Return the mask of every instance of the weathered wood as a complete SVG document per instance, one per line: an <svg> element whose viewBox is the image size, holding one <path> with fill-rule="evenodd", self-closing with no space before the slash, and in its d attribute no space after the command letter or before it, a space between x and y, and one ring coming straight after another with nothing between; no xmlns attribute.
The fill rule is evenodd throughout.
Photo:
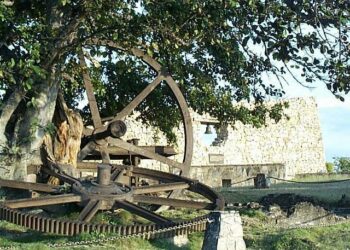
<svg viewBox="0 0 350 250"><path fill-rule="evenodd" d="M81 68L83 72L83 79L87 95L88 103L89 101L89 106L91 113L94 126L95 129L101 128L103 126L101 118L94 93L94 91L90 76L87 70L87 63L86 65L84 54L82 49L78 55ZM102 159L104 163L109 163L110 161L109 155L107 151L108 140L102 140L102 142L100 141L99 145L99 149L101 153Z"/></svg>
<svg viewBox="0 0 350 250"><path fill-rule="evenodd" d="M77 155L80 149L81 139L82 133L84 128L82 119L79 113L73 110L68 108L63 98L63 94L59 92L57 100L55 113L53 121L56 127L57 132L54 136L47 133L44 138L43 143L44 144L49 158L54 161L61 164L68 164L76 168L77 162ZM53 185L59 185L59 180L55 177L51 176L47 182Z"/></svg>
<svg viewBox="0 0 350 250"><path fill-rule="evenodd" d="M141 207L126 201L116 201L116 205L120 208L124 209L132 213L142 217L155 223L167 223L171 222L170 220L152 212L145 209Z"/></svg>
<svg viewBox="0 0 350 250"><path fill-rule="evenodd" d="M147 186L135 187L133 192L135 195L151 193L159 192L163 192L168 191L185 189L189 187L190 185L184 182L179 182L177 183L164 183L156 185Z"/></svg>
<svg viewBox="0 0 350 250"><path fill-rule="evenodd" d="M128 105L113 118L113 121L121 120L122 119L131 114L131 113L140 103L144 101L144 100L160 83L164 80L164 76L162 75L158 75L155 79L142 90Z"/></svg>
<svg viewBox="0 0 350 250"><path fill-rule="evenodd" d="M132 144L127 142L125 142L118 138L116 138L115 141L119 147L132 152L136 154L138 154L147 158L153 159L173 167L175 167L182 170L186 168L187 167L183 164L165 157L156 153L149 151L148 150Z"/></svg>
<svg viewBox="0 0 350 250"><path fill-rule="evenodd" d="M145 157L144 155L138 154L127 150L116 146L108 146L107 150L109 154L111 159L125 159L130 157L131 156L136 156L142 159L149 159L149 157ZM177 154L173 147L171 146L139 146L142 150L146 150L148 151L162 156L169 157ZM101 155L99 151L96 149L84 159L89 160L97 160L101 159ZM113 142L113 139L110 141Z"/></svg>
<svg viewBox="0 0 350 250"><path fill-rule="evenodd" d="M57 187L52 185L39 183L33 183L20 181L10 180L6 180L0 179L0 187L6 187L18 189L30 190L42 192L52 193L57 192Z"/></svg>
<svg viewBox="0 0 350 250"><path fill-rule="evenodd" d="M81 201L81 197L77 195L73 194L65 194L63 195L43 196L42 197L32 198L21 199L5 201L5 205L8 207L13 208L25 208L42 206L53 205L71 203L75 202L79 202Z"/></svg>
<svg viewBox="0 0 350 250"><path fill-rule="evenodd" d="M45 145L49 155L52 160L54 159L56 162L64 164L69 164L76 167L77 158L77 154L80 149L81 138L83 129L83 122L81 117L79 113L68 108L64 101L63 97L61 93L59 93L54 117L54 123L56 127L57 132L53 138L51 134L46 134L43 143Z"/></svg>
<svg viewBox="0 0 350 250"><path fill-rule="evenodd" d="M68 109L64 102L63 97L59 98L59 100L62 104L61 105L61 109L64 113L66 117L66 120L64 120L58 125L58 129L54 144L54 154L55 158L58 163L66 164L70 164L75 167L77 162L77 155L80 149L81 140L82 132L84 127L82 119L79 113L70 109Z"/></svg>
<svg viewBox="0 0 350 250"><path fill-rule="evenodd" d="M99 210L102 206L102 201L100 200L90 200L86 206L84 208L79 215L78 221L79 220L80 221L89 222L93 217Z"/></svg>
<svg viewBox="0 0 350 250"><path fill-rule="evenodd" d="M169 73L164 67L142 50L136 48L132 48L128 52L141 59L150 66L157 72L157 77L122 111L113 118L111 122L118 120L122 117L127 115L145 99L160 82L164 80L171 90L176 100L180 110L184 127L185 139L185 143L183 163L181 164L151 152L147 152L146 150L138 150L138 148L122 147L127 145L119 142L118 146L125 149L144 156L145 157L150 158L180 169L183 176L188 176L193 152L193 136L192 121L186 101L181 91ZM104 45L112 48L126 50L113 41L103 40L96 38L86 42L86 44L95 44ZM89 143L81 150L79 158L82 160L96 147L95 143ZM104 126L99 128L95 126L95 133L106 131L106 126ZM97 143L104 145L105 143L98 140Z"/></svg>
<svg viewBox="0 0 350 250"><path fill-rule="evenodd" d="M133 198L134 202L137 202L149 204L164 205L176 207L182 207L200 209L211 209L215 207L215 204L204 202L199 202L188 200L184 200L167 198L159 197L155 197L143 195L135 195Z"/></svg>

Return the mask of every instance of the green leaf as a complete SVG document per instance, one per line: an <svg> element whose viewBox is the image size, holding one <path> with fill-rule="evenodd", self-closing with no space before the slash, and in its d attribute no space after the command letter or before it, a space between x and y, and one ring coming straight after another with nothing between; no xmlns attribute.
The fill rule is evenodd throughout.
<svg viewBox="0 0 350 250"><path fill-rule="evenodd" d="M14 58L11 58L10 67L11 68L13 68L16 64Z"/></svg>
<svg viewBox="0 0 350 250"><path fill-rule="evenodd" d="M159 51L159 47L157 43L154 42L151 44L152 46L155 50Z"/></svg>
<svg viewBox="0 0 350 250"><path fill-rule="evenodd" d="M63 6L64 6L70 1L68 0L60 0L60 4Z"/></svg>
<svg viewBox="0 0 350 250"><path fill-rule="evenodd" d="M40 67L35 65L32 65L31 67L35 74L40 75L42 75L42 71Z"/></svg>
<svg viewBox="0 0 350 250"><path fill-rule="evenodd" d="M153 57L153 51L149 48L147 48L147 54L151 57Z"/></svg>

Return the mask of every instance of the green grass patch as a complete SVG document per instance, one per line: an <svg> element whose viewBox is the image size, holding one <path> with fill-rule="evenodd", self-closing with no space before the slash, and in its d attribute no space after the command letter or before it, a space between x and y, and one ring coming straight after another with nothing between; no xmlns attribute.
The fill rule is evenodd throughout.
<svg viewBox="0 0 350 250"><path fill-rule="evenodd" d="M265 221L267 218L266 214L260 210L254 209L238 209L239 212L241 216L247 216L251 218L256 218L262 221Z"/></svg>
<svg viewBox="0 0 350 250"><path fill-rule="evenodd" d="M52 244L58 244L71 243L83 241L89 241L103 238L107 238L115 235L91 233L84 233L80 235L72 237L59 236L46 234L30 231L18 226L6 222L0 221L0 248L23 249L44 250L49 249L53 249ZM112 241L108 241L104 243L97 243L90 245L77 246L73 249L113 249L132 250L136 249L143 250L165 250L172 249L176 250L181 249L195 250L200 249L203 241L204 233L198 232L200 233L194 233L188 236L189 242L186 246L180 247L175 246L171 241L165 239L145 240L139 238L117 239ZM71 246L61 247L60 249L71 249Z"/></svg>
<svg viewBox="0 0 350 250"><path fill-rule="evenodd" d="M155 247L151 249L173 250L200 250L202 247L202 245L204 237L204 233L202 232L198 232L188 235L188 240L189 240L188 244L184 246L178 247L173 244L168 240L154 240L150 241L153 247Z"/></svg>
<svg viewBox="0 0 350 250"><path fill-rule="evenodd" d="M341 180L350 179L350 174L337 174L332 173L328 174L308 174L298 175L292 180L296 181L315 182L324 181L328 181Z"/></svg>
<svg viewBox="0 0 350 250"><path fill-rule="evenodd" d="M248 249L266 249L277 250L300 249L304 250L311 249L348 249L350 246L350 223L346 223L327 227L319 227L308 229L299 229L285 230L281 231L271 230L268 232L264 231L261 235L257 230L250 234L249 232L245 233L245 240ZM246 229L245 231L250 231Z"/></svg>

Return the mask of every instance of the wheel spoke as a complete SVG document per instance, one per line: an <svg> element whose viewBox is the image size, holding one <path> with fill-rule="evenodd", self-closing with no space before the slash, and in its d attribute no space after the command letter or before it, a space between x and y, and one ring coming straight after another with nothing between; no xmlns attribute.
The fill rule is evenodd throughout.
<svg viewBox="0 0 350 250"><path fill-rule="evenodd" d="M132 152L151 159L156 160L163 163L177 168L182 170L183 168L184 170L184 165L180 163L160 155L143 148L139 147L127 142L125 142L122 140L118 138L115 138L114 141L118 147L119 147Z"/></svg>
<svg viewBox="0 0 350 250"><path fill-rule="evenodd" d="M125 201L116 201L116 205L121 208L126 210L132 213L142 217L155 223L169 223L172 221L168 219L157 214L147 210L141 207L129 202Z"/></svg>
<svg viewBox="0 0 350 250"><path fill-rule="evenodd" d="M172 199L170 198L154 197L142 195L136 195L133 197L133 201L136 202L144 203L149 204L164 205L176 207L182 207L200 209L211 209L215 208L215 204L211 203L203 202L197 202L188 200Z"/></svg>
<svg viewBox="0 0 350 250"><path fill-rule="evenodd" d="M78 220L86 222L89 222L93 217L100 209L102 206L102 201L98 200L90 200L86 206L84 208L79 215L79 216Z"/></svg>
<svg viewBox="0 0 350 250"><path fill-rule="evenodd" d="M93 124L95 128L101 127L102 123L97 104L95 96L93 90L93 86L91 82L91 79L87 70L87 66L85 60L84 53L83 55L83 50L81 50L78 55L79 57L80 66L81 66L83 73L83 79L85 87L87 93L87 97L92 117Z"/></svg>
<svg viewBox="0 0 350 250"><path fill-rule="evenodd" d="M194 181L189 179L182 177L165 172L157 171L145 168L137 167L133 167L132 169L132 173L134 176L143 177L149 179L157 180L160 181L168 183L174 182L174 181L178 182L187 181L187 183L190 183Z"/></svg>
<svg viewBox="0 0 350 250"><path fill-rule="evenodd" d="M191 186L187 183L183 182L179 182L175 183L164 183L156 185L146 186L136 187L133 192L135 195L151 193L160 192L170 191L177 190L186 189L190 187Z"/></svg>
<svg viewBox="0 0 350 250"><path fill-rule="evenodd" d="M132 48L129 52L142 60L157 72L159 76L163 76L167 84L173 93L180 109L181 114L184 127L185 139L185 146L183 162L185 167L182 168L181 175L184 176L188 176L193 152L193 137L192 120L190 114L190 112L185 99L181 91L171 75L162 72L162 66L156 60L149 56L143 51L137 48ZM107 46L119 50L128 51L120 45L112 41L99 39L92 39L87 41L87 44L96 45L96 44L101 45ZM112 120L118 119L122 116L121 112L119 116L116 117Z"/></svg>
<svg viewBox="0 0 350 250"><path fill-rule="evenodd" d="M95 129L102 127L102 122L98 108L95 96L93 90L93 86L91 82L91 79L88 72L87 71L87 67L84 56L83 51L82 49L79 53L79 57L80 65L83 71L83 79L85 87L87 93L87 97L92 117L93 123ZM110 161L109 155L107 149L107 147L108 141L107 141L103 139L99 146L102 158L104 163L109 163Z"/></svg>
<svg viewBox="0 0 350 250"><path fill-rule="evenodd" d="M132 113L133 110L151 93L161 82L161 81L165 79L165 77L161 75L158 75L155 79L142 90L127 106L113 117L107 117L102 119L100 118L101 122L102 120L106 121L110 121L110 123L114 121L121 120ZM84 133L87 135L92 135L92 133L103 132L107 129L105 128L103 129L101 128L95 131L94 131L90 129L86 129ZM90 86L91 84L91 80L86 82L90 82ZM96 103L96 101L92 101L92 103ZM85 77L89 79L89 76ZM92 93L91 97L94 94Z"/></svg>
<svg viewBox="0 0 350 250"><path fill-rule="evenodd" d="M147 85L148 86L141 91L128 105L113 118L113 121L120 120L124 118L130 114L155 88L159 85L164 78L162 75L158 75L151 83Z"/></svg>
<svg viewBox="0 0 350 250"><path fill-rule="evenodd" d="M50 184L35 183L19 181L11 180L6 180L0 179L0 187L6 187L18 189L22 189L36 191L40 192L53 193L59 192L59 188L57 186L49 185Z"/></svg>
<svg viewBox="0 0 350 250"><path fill-rule="evenodd" d="M35 198L30 198L20 199L5 201L4 205L10 208L25 208L43 206L52 205L63 204L67 203L80 202L81 201L81 197L77 195L71 194L63 194L65 195L60 195L46 196Z"/></svg>
<svg viewBox="0 0 350 250"><path fill-rule="evenodd" d="M52 176L56 177L64 182L65 182L71 185L79 181L79 180L69 175L64 173L65 172L58 172L54 170L59 169L61 168L55 164L51 164L50 162L47 164L50 164L49 168L45 167L42 168L43 171L48 174ZM46 185L45 183L44 185Z"/></svg>

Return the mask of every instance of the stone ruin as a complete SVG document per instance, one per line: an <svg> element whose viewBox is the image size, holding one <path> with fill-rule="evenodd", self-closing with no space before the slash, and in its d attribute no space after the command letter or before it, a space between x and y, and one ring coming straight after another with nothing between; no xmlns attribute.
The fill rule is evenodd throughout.
<svg viewBox="0 0 350 250"><path fill-rule="evenodd" d="M204 132L208 124L216 124L217 122L214 118L192 112L194 137L194 151L190 176L212 187L230 186L234 183L254 176L258 173L263 173L274 177L290 179L299 174L326 172L325 163L325 156L316 101L313 97L307 98L295 98L286 100L289 104L289 108L285 109L286 116L279 123L269 120L266 127L257 128L237 122L234 126L223 127L216 131L216 138L210 143L206 140ZM128 131L124 138L129 139L136 138L140 139L139 145L168 145L165 136L155 128L142 125L134 116L126 121ZM140 166L165 171L173 171L167 165L151 160L142 160ZM181 162L182 156L183 135L181 127L175 131L178 137L176 148L178 154L171 157ZM237 185L251 185L250 181Z"/></svg>

